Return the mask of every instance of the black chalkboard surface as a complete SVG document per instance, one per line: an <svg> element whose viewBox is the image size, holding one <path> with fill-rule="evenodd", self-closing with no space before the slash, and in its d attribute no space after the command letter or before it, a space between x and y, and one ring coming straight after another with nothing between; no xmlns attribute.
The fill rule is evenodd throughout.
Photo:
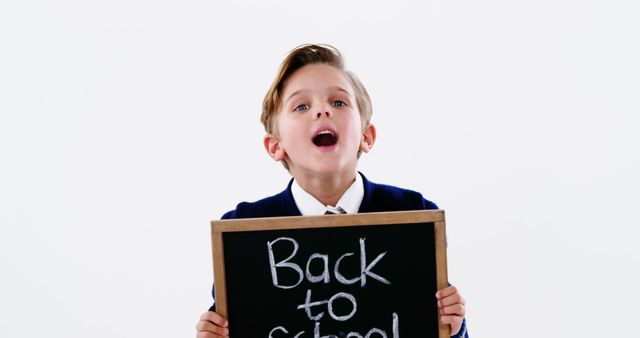
<svg viewBox="0 0 640 338"><path fill-rule="evenodd" d="M435 295L437 290L447 286L445 222L444 211L437 210L394 212L304 217L285 217L212 221L212 239L217 312L229 319L230 338L373 338L384 337L388 338L449 337L448 326L440 325Z"/></svg>

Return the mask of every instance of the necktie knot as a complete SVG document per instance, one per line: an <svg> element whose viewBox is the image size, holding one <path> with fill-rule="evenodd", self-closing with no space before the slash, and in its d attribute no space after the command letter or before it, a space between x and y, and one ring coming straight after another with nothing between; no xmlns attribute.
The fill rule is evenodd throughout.
<svg viewBox="0 0 640 338"><path fill-rule="evenodd" d="M338 214L346 214L346 212L343 208L339 207L335 207L327 206L327 210L325 213L325 215Z"/></svg>

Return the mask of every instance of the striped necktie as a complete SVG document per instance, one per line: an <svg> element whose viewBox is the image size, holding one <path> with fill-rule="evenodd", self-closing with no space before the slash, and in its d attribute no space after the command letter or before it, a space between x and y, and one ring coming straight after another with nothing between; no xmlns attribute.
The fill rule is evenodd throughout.
<svg viewBox="0 0 640 338"><path fill-rule="evenodd" d="M325 215L340 214L346 214L346 212L343 208L339 207L334 208L332 207L327 207L327 212L326 210Z"/></svg>

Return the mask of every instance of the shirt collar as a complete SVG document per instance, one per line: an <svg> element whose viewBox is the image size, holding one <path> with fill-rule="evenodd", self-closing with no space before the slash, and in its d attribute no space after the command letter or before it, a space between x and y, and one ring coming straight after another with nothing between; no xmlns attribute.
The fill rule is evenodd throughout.
<svg viewBox="0 0 640 338"><path fill-rule="evenodd" d="M292 185L291 190L296 205L303 216L322 215L330 208L339 207L345 210L349 214L358 212L364 196L364 185L361 177L359 173L356 173L355 181L352 184L344 193L335 206L327 206L322 203L313 196L300 187L300 186L294 178Z"/></svg>

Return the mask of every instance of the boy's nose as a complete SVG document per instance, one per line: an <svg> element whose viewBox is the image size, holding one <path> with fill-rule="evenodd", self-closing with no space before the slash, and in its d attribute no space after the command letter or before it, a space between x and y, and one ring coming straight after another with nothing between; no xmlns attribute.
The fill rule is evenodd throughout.
<svg viewBox="0 0 640 338"><path fill-rule="evenodd" d="M328 118L332 117L332 112L331 112L328 110L327 110L323 112L318 112L317 115L318 120L320 118L322 118L320 117L324 115Z"/></svg>

